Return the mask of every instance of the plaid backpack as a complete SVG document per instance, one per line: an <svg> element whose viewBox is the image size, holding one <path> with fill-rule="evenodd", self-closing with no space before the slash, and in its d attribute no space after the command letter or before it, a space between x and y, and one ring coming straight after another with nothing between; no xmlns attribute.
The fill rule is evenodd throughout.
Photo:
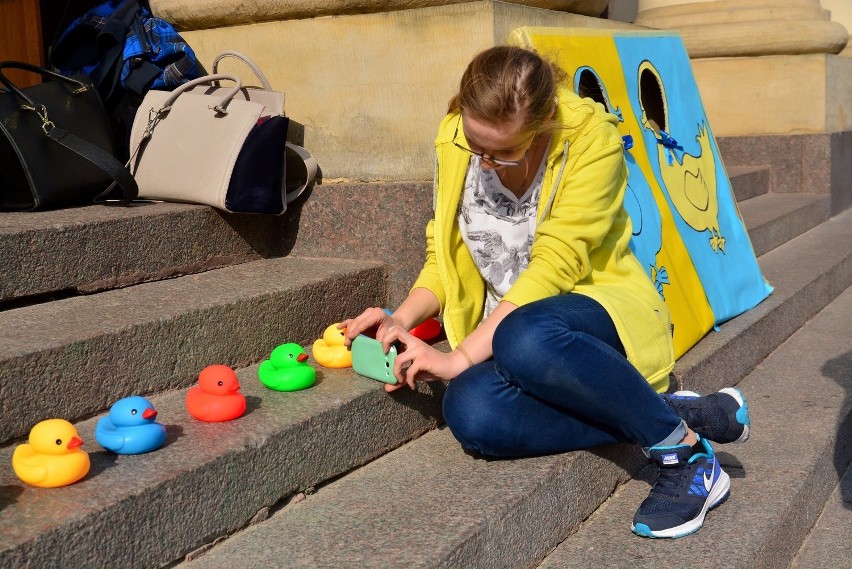
<svg viewBox="0 0 852 569"><path fill-rule="evenodd" d="M206 74L192 50L170 23L152 15L145 0L111 0L93 8L70 24L51 49L50 63L58 72L69 76L82 73L88 75L97 89L110 117L117 140L123 142L120 146L119 158L126 158L130 127L139 104L149 89L171 90L183 83Z"/></svg>

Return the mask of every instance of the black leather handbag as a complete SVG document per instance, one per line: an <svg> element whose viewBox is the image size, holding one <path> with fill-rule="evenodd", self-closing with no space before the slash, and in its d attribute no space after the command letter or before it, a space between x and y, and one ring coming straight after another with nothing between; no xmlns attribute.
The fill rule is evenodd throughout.
<svg viewBox="0 0 852 569"><path fill-rule="evenodd" d="M86 76L69 78L40 67L21 62L0 61L0 82L5 89L0 89L0 209L21 211L83 205L109 194L116 185L121 196L116 201L127 204L137 196L138 188L130 172L114 156L111 129L99 95ZM9 68L28 70L49 77L51 81L20 90L2 72Z"/></svg>

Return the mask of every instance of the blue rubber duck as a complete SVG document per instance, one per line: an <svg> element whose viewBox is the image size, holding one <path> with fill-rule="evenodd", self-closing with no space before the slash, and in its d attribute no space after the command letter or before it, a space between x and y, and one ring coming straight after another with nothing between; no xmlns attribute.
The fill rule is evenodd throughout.
<svg viewBox="0 0 852 569"><path fill-rule="evenodd" d="M95 432L95 438L102 447L118 454L139 454L149 452L159 448L164 444L166 437L166 430L165 426L155 421L157 413L152 404L145 398L141 396L131 396L119 400L112 405L108 416L103 418L98 421Z"/></svg>
<svg viewBox="0 0 852 569"><path fill-rule="evenodd" d="M307 362L309 356L300 345L293 343L286 343L276 347L272 352L269 359L262 362L259 367L258 374L261 383L268 388L279 391L294 391L311 387L316 381L316 372Z"/></svg>

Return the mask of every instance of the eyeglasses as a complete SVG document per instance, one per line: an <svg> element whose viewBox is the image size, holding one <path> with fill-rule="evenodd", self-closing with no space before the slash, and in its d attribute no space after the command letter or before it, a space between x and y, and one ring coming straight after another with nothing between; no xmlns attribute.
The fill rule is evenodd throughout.
<svg viewBox="0 0 852 569"><path fill-rule="evenodd" d="M461 113L459 117L452 141L455 146L473 155L480 157L480 159L496 166L512 167L521 165L525 160L529 151L531 144L527 146L522 157L518 160L512 160L498 159L484 152L478 152L459 144L456 140L458 135L459 127L461 123ZM535 138L534 134L531 139L531 141Z"/></svg>

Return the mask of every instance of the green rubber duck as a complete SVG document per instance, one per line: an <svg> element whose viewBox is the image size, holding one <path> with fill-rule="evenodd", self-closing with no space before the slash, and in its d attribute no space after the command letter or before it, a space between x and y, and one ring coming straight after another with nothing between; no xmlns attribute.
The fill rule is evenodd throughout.
<svg viewBox="0 0 852 569"><path fill-rule="evenodd" d="M258 370L258 376L262 384L270 389L280 391L295 391L305 389L312 386L316 379L315 369L306 363L309 356L300 345L293 343L287 343L278 346L272 351L269 359L262 362Z"/></svg>

